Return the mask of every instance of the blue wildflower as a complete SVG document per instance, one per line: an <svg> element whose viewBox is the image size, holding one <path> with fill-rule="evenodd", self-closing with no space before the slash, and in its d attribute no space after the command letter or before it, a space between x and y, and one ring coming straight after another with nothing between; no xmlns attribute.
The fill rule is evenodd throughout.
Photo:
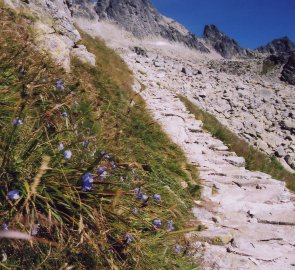
<svg viewBox="0 0 295 270"><path fill-rule="evenodd" d="M13 125L15 126L19 126L23 124L23 120L18 117L16 117L13 121Z"/></svg>
<svg viewBox="0 0 295 270"><path fill-rule="evenodd" d="M59 152L60 151L63 151L64 149L64 144L62 143L60 143L58 147Z"/></svg>
<svg viewBox="0 0 295 270"><path fill-rule="evenodd" d="M8 229L8 225L6 224L2 224L1 226L1 230L7 231Z"/></svg>
<svg viewBox="0 0 295 270"><path fill-rule="evenodd" d="M56 87L61 90L64 90L65 89L64 85L63 80L58 80L56 83Z"/></svg>
<svg viewBox="0 0 295 270"><path fill-rule="evenodd" d="M147 201L149 197L141 192L141 188L135 188L134 191L136 193L138 201L139 200L141 200L145 202Z"/></svg>
<svg viewBox="0 0 295 270"><path fill-rule="evenodd" d="M19 193L21 192L18 190L13 190L9 192L8 193L7 195L10 200L18 200L20 197Z"/></svg>
<svg viewBox="0 0 295 270"><path fill-rule="evenodd" d="M160 202L161 200L161 195L157 194L154 195L154 199L156 202Z"/></svg>
<svg viewBox="0 0 295 270"><path fill-rule="evenodd" d="M117 166L113 160L112 162L110 162L112 170L118 169L117 168Z"/></svg>
<svg viewBox="0 0 295 270"><path fill-rule="evenodd" d="M108 177L108 173L105 171L100 175L98 176L102 179L106 179Z"/></svg>
<svg viewBox="0 0 295 270"><path fill-rule="evenodd" d="M132 213L135 215L138 215L139 213L138 207L137 209L136 207L132 209Z"/></svg>
<svg viewBox="0 0 295 270"><path fill-rule="evenodd" d="M40 224L35 224L32 229L31 234L33 236L37 236L40 230L41 226Z"/></svg>
<svg viewBox="0 0 295 270"><path fill-rule="evenodd" d="M157 219L153 220L153 225L157 227L158 228L162 226L162 223L160 219Z"/></svg>
<svg viewBox="0 0 295 270"><path fill-rule="evenodd" d="M103 166L99 166L97 170L97 172L98 176L99 176L105 172L106 170L107 172L107 167Z"/></svg>
<svg viewBox="0 0 295 270"><path fill-rule="evenodd" d="M82 178L83 182L89 181L87 182L93 183L94 182L93 175L91 173L87 173L83 175Z"/></svg>
<svg viewBox="0 0 295 270"><path fill-rule="evenodd" d="M140 191L140 188L136 188L133 190L137 195Z"/></svg>
<svg viewBox="0 0 295 270"><path fill-rule="evenodd" d="M110 160L112 156L109 154L105 154L104 157L105 160Z"/></svg>
<svg viewBox="0 0 295 270"><path fill-rule="evenodd" d="M125 237L125 242L128 244L132 242L133 240L134 242L134 237L130 234L126 234Z"/></svg>
<svg viewBox="0 0 295 270"><path fill-rule="evenodd" d="M137 198L138 200L142 200L144 194L140 191L137 193Z"/></svg>
<svg viewBox="0 0 295 270"><path fill-rule="evenodd" d="M61 116L65 118L69 117L68 116L67 111L66 113L65 111L61 113Z"/></svg>
<svg viewBox="0 0 295 270"><path fill-rule="evenodd" d="M168 230L167 228L168 232L175 230L174 225L173 227L174 224L172 220L169 220L168 223Z"/></svg>
<svg viewBox="0 0 295 270"><path fill-rule="evenodd" d="M91 191L93 188L93 181L94 183L93 175L91 173L87 173L82 176L82 189L84 192L89 191Z"/></svg>
<svg viewBox="0 0 295 270"><path fill-rule="evenodd" d="M70 150L66 150L65 152L64 150L64 158L65 160L69 160L72 156L72 152Z"/></svg>
<svg viewBox="0 0 295 270"><path fill-rule="evenodd" d="M180 253L181 249L180 245L176 245L175 247L175 251L176 253Z"/></svg>
<svg viewBox="0 0 295 270"><path fill-rule="evenodd" d="M99 166L97 170L97 172L98 176L102 179L106 179L108 175L107 172L107 167L103 166Z"/></svg>
<svg viewBox="0 0 295 270"><path fill-rule="evenodd" d="M147 202L149 198L147 195L143 194L142 193L141 199L143 202Z"/></svg>

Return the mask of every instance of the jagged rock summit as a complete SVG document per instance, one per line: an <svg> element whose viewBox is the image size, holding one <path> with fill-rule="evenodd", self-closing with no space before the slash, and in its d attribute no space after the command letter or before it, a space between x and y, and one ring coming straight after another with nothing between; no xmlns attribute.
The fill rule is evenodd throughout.
<svg viewBox="0 0 295 270"><path fill-rule="evenodd" d="M272 54L289 53L293 51L295 51L295 43L291 41L287 36L278 39L275 39L269 43L256 49L257 51L261 53Z"/></svg>
<svg viewBox="0 0 295 270"><path fill-rule="evenodd" d="M238 43L233 39L232 39L219 30L216 25L206 25L204 29L204 33L203 36L206 42L210 44L219 54L225 58L231 58L236 55L243 56L247 55L246 50L240 47Z"/></svg>
<svg viewBox="0 0 295 270"><path fill-rule="evenodd" d="M160 14L154 7L149 0L97 0L95 1L91 1L94 5L94 9L98 15L100 20L108 20L114 22L128 31L133 33L134 36L141 38L152 36L159 36L170 41L183 43L189 47L194 48L207 54L209 51L197 37L186 29L186 28L177 22ZM87 6L86 0L75 0L74 3L79 6L75 11L81 15L81 11L80 9Z"/></svg>

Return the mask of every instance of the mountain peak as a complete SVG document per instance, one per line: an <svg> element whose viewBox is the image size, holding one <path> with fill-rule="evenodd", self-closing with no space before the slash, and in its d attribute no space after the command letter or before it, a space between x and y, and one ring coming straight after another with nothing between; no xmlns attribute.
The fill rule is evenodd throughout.
<svg viewBox="0 0 295 270"><path fill-rule="evenodd" d="M205 25L203 34L204 38L211 39L209 38L213 38L217 36L225 36L225 34L220 31L216 25L212 24L208 25Z"/></svg>
<svg viewBox="0 0 295 270"><path fill-rule="evenodd" d="M267 44L256 49L258 51L262 53L274 54L287 53L291 52L295 50L295 45L293 41L287 36L282 37L277 39L275 39Z"/></svg>
<svg viewBox="0 0 295 270"><path fill-rule="evenodd" d="M237 55L242 56L246 54L244 49L241 48L238 43L219 30L217 26L213 24L205 26L203 36L206 42L210 44L219 54L225 58L232 58L232 57Z"/></svg>

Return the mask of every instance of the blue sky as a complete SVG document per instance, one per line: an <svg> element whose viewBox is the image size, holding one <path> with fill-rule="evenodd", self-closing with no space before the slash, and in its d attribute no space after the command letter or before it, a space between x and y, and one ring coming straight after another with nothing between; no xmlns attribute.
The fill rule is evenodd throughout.
<svg viewBox="0 0 295 270"><path fill-rule="evenodd" d="M249 48L254 48L265 44L278 37L287 36L295 42L295 0L150 0L161 13L174 19L180 22L184 25L192 32L201 37L205 24L216 24L220 30L236 40L242 47Z"/></svg>

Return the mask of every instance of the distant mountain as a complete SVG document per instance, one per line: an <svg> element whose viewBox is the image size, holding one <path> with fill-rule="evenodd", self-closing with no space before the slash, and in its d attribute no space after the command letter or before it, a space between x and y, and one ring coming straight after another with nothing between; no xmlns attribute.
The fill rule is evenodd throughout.
<svg viewBox="0 0 295 270"><path fill-rule="evenodd" d="M256 49L258 52L262 53L273 54L288 53L294 51L295 51L295 44L287 37L283 37L281 38L275 39L269 43Z"/></svg>
<svg viewBox="0 0 295 270"><path fill-rule="evenodd" d="M203 37L207 43L209 43L213 48L215 50L222 56L225 58L231 58L234 56L250 56L251 52L248 50L241 48L239 44L233 39L232 39L218 29L216 25L206 25L204 29Z"/></svg>
<svg viewBox="0 0 295 270"><path fill-rule="evenodd" d="M107 20L115 23L139 38L154 36L161 37L170 41L179 42L205 53L209 53L212 49L225 58L229 59L233 57L244 58L252 57L259 53L265 53L269 55L287 52L295 50L295 45L287 36L273 41L264 46L262 46L255 50L246 49L241 47L236 41L222 32L214 25L206 25L204 29L203 40L187 30L184 26L172 19L161 15L152 4L150 0L66 0L67 4L74 15L91 19L99 18L99 20Z"/></svg>
<svg viewBox="0 0 295 270"><path fill-rule="evenodd" d="M202 52L208 53L209 51L197 37L186 29L184 26L173 20L162 15L157 11L149 0L98 0L94 1L90 1L94 6L94 9L101 20L109 20L115 22L128 31L132 32L137 37L141 38L151 36L159 36L170 41L179 42L183 43L189 47L194 48ZM75 9L79 15L83 14L83 8L89 10L89 0L74 0L73 5L79 5L79 9Z"/></svg>

